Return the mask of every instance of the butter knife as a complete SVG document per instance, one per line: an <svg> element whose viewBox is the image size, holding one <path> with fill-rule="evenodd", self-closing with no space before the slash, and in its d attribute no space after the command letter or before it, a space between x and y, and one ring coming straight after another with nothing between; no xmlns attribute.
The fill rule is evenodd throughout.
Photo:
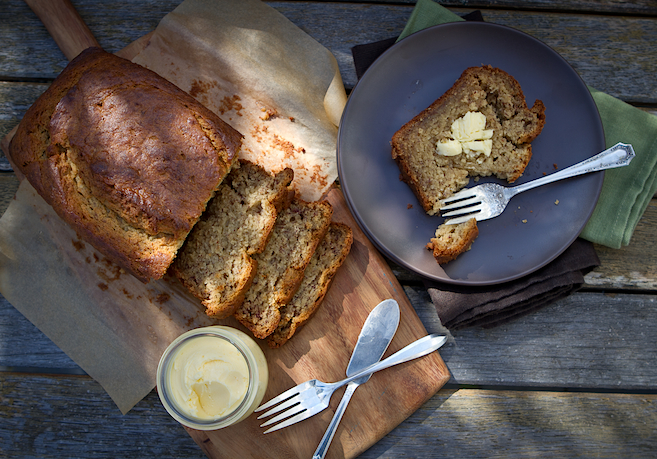
<svg viewBox="0 0 657 459"><path fill-rule="evenodd" d="M382 302L371 311L363 326L346 371L348 377L378 362L382 357L395 334L400 320L400 312L398 304L395 300L387 299ZM342 398L328 427L314 454L312 459L320 459L324 458L348 404L357 387L370 379L371 374L350 382L347 386Z"/></svg>

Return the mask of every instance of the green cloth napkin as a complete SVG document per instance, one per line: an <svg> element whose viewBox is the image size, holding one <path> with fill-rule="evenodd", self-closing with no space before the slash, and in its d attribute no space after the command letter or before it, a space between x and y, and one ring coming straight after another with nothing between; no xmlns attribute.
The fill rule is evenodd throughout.
<svg viewBox="0 0 657 459"><path fill-rule="evenodd" d="M464 19L431 0L418 0L404 29L396 41L399 41L411 34L425 28L444 23L453 22L464 21Z"/></svg>
<svg viewBox="0 0 657 459"><path fill-rule="evenodd" d="M636 154L629 166L605 171L605 176L599 201L589 221L579 236L590 241L614 248L619 248L623 245L628 245L636 226L657 189L657 116L643 111L600 91L589 87L600 114L605 134L605 141L608 148L619 142L631 143Z"/></svg>
<svg viewBox="0 0 657 459"><path fill-rule="evenodd" d="M601 195L589 221L580 235L583 239L613 248L618 248L629 243L636 226L657 189L657 117L632 106L620 100L589 87L600 114L605 134L606 146L610 147L620 142L633 144L636 156L628 167L606 170ZM418 0L405 27L397 41L427 27L449 22L463 21L462 18L431 0Z"/></svg>

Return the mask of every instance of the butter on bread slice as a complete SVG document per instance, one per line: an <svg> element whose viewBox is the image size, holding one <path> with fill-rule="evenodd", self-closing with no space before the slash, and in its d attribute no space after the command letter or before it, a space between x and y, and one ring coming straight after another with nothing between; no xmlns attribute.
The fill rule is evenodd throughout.
<svg viewBox="0 0 657 459"><path fill-rule="evenodd" d="M532 108L528 107L519 83L509 74L500 69L489 66L467 68L447 92L398 130L391 139L392 155L401 172L401 179L410 186L426 212L431 215L437 214L443 200L468 184L470 176L496 176L511 183L521 176L532 155L531 143L542 131L545 121L545 107L541 100L536 100ZM453 125L469 113L480 114L485 118L484 130L491 132L489 139L491 147L489 152L452 154L441 154L439 146L454 140Z"/></svg>

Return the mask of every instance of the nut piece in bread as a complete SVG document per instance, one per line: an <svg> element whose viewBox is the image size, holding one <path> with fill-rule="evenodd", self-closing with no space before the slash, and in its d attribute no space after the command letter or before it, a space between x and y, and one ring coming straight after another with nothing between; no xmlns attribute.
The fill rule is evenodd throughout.
<svg viewBox="0 0 657 459"><path fill-rule="evenodd" d="M465 222L456 225L450 224L442 224L437 229L435 235L425 247L432 251L434 257L439 264L444 264L455 259L461 254L470 249L473 242L479 233L476 220L473 218Z"/></svg>
<svg viewBox="0 0 657 459"><path fill-rule="evenodd" d="M252 255L263 251L269 238L279 212L288 206L295 192L289 187L295 173L289 167L276 174L271 174L258 165L241 159L223 182L201 218L192 231L173 263L172 270L181 281L204 305L209 316L217 318L224 318L232 315L237 307L241 305L256 272L257 264Z"/></svg>
<svg viewBox="0 0 657 459"><path fill-rule="evenodd" d="M437 214L441 205L441 201L468 184L470 176L494 176L512 183L521 176L532 155L531 142L540 134L545 122L545 107L542 101L536 100L532 108L528 108L519 83L509 74L497 68L484 66L467 68L448 91L394 134L392 141L392 156L400 168L402 180L410 186L426 212L431 215ZM450 155L440 154L437 147L439 143L454 142L453 123L466 116L468 112L484 114L486 131L492 130L491 149L488 154L475 152Z"/></svg>
<svg viewBox="0 0 657 459"><path fill-rule="evenodd" d="M182 244L238 155L242 139L240 134L186 93L148 69L97 48L89 48L73 59L52 84L27 112L10 144L10 155L13 162L37 191L80 236L111 260L144 282L162 277Z"/></svg>

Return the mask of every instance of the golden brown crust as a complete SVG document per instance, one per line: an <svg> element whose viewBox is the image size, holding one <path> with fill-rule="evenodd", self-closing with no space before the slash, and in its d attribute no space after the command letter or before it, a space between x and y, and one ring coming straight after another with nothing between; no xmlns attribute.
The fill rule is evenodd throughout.
<svg viewBox="0 0 657 459"><path fill-rule="evenodd" d="M10 146L12 160L37 191L80 236L119 265L143 281L161 278L184 240L238 155L242 136L190 96L150 70L97 48L89 48L76 57L28 111L19 126Z"/></svg>
<svg viewBox="0 0 657 459"><path fill-rule="evenodd" d="M353 242L353 234L350 227L342 223L332 222L327 233L318 246L305 272L303 281L292 300L280 309L281 319L275 330L267 339L268 346L272 348L278 348L287 342L295 333L301 327L312 317L319 307L329 289L331 283L340 266L344 263Z"/></svg>
<svg viewBox="0 0 657 459"><path fill-rule="evenodd" d="M473 218L468 221L457 225L450 225L446 224L440 225L436 231L435 238L431 238L430 242L425 247L432 251L434 257L439 264L444 264L455 259L461 254L471 248L472 244L477 237L479 233L476 220Z"/></svg>
<svg viewBox="0 0 657 459"><path fill-rule="evenodd" d="M467 68L450 89L396 132L391 140L392 156L401 170L401 179L409 185L428 214L437 214L442 200L467 185L470 176L482 176L495 175L510 182L517 180L523 173L531 157L531 142L539 135L545 123L545 105L538 99L532 108L528 108L520 84L508 73L490 66ZM493 129L493 150L489 156L471 157L467 155L443 156L436 153L436 143L450 138L452 123L470 111L479 112L486 116L486 129Z"/></svg>

